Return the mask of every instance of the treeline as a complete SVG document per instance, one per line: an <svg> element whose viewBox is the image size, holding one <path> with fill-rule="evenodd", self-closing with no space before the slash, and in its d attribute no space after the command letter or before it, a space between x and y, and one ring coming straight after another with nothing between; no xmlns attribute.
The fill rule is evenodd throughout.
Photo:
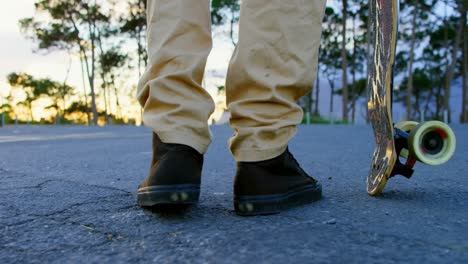
<svg viewBox="0 0 468 264"><path fill-rule="evenodd" d="M64 81L36 78L26 73L12 73L6 77L13 88L24 90L25 100L14 105L11 93L0 108L11 120L20 107L29 111L29 119L34 120L32 104L37 99L47 97L51 103L49 107L55 114L54 122L60 123L69 120L91 124L119 122L125 122L119 99L123 96L134 96L133 93L123 94L119 81L122 72L132 69L141 74L146 65L146 0L113 1L61 0L41 0L35 2L36 16L19 21L22 32L36 44L37 51L53 52L65 51L71 56L78 57L81 63L82 75L86 83L81 92L67 84L69 70L65 76L57 76ZM401 20L395 72L395 101L405 105L407 119L442 119L445 112L450 122L453 110L450 104L452 89L461 89L462 99L460 121L468 122L467 95L468 44L467 8L468 1L464 0L401 0ZM329 0L323 25L317 80L312 93L300 100L305 112L316 118L336 112L332 97L338 94L342 99L341 118L343 122L355 122L357 115L366 115L362 108L366 93L367 65L372 62L369 56L370 45L369 34L368 0ZM239 0L212 0L212 26L222 26L234 46L237 42L236 27L239 18ZM319 107L321 95L322 77L330 87L329 113L320 113ZM124 47L135 47L133 51L123 50ZM104 107L99 108L98 99L101 103Z"/></svg>
<svg viewBox="0 0 468 264"><path fill-rule="evenodd" d="M7 78L11 86L22 89L26 95L25 100L14 106L10 103L2 107L10 115L15 115L14 108L18 106L26 106L30 113L30 119L34 121L31 106L32 102L42 97L50 97L54 103L50 107L55 108L56 116L55 120L66 119L67 116L75 121L98 125L99 118L103 119L103 123L109 123L110 119L117 120L122 118L119 100L120 94L117 80L121 71L137 67L140 74L146 65L146 50L145 46L146 26L146 0L133 0L123 3L118 1L54 0L40 0L35 3L36 16L19 20L20 28L24 35L34 41L38 52L43 51L47 52L64 51L80 60L84 84L81 98L77 98L70 104L65 104L66 98L72 98L78 91L74 89L68 89L67 81L68 75L64 77L65 81L61 83L47 79L36 79L26 73L11 73ZM45 81L58 87L62 92L58 94L48 93L53 88L45 88L41 86ZM132 41L137 48L131 53L121 48ZM103 100L104 109L98 109L98 99ZM110 113L111 104L115 104L112 108L117 109L116 113ZM85 115L85 121L77 114ZM62 102L61 106L55 106L58 102ZM120 8L122 4L126 4L125 8ZM127 11L122 14L121 9Z"/></svg>
<svg viewBox="0 0 468 264"><path fill-rule="evenodd" d="M403 105L406 110L406 118L411 120L432 119L443 120L445 115L449 122L453 120L451 100L452 89L460 89L462 93L460 122L464 123L468 122L467 96L468 34L467 18L468 1L464 0L400 0L400 20L396 61L394 72L395 80L394 86L395 90L394 101ZM318 77L323 76L330 86L330 107L328 115L336 111L333 102L333 95L340 95L342 99L341 119L345 122L355 122L357 113L366 116L367 66L374 61L369 53L371 43L369 38L369 0L329 0L323 26L323 34L320 53ZM304 111L319 117L320 83L319 77L314 88L314 93L307 96L303 101ZM358 109L359 100L362 107Z"/></svg>

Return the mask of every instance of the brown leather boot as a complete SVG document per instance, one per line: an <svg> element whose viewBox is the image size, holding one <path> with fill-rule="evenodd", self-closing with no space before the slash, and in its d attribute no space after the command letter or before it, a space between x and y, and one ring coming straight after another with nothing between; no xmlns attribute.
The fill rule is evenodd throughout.
<svg viewBox="0 0 468 264"><path fill-rule="evenodd" d="M203 155L191 147L181 144L163 143L157 135L153 132L153 156L148 176L139 186L137 192L137 201L139 206L151 206L167 204L192 204L197 202L199 198L200 190L201 175L203 163Z"/></svg>
<svg viewBox="0 0 468 264"><path fill-rule="evenodd" d="M238 162L234 185L234 205L236 213L243 216L270 214L278 213L286 209L318 200L321 198L322 190L321 185L304 171L293 156L288 149L279 156L269 160L254 162Z"/></svg>

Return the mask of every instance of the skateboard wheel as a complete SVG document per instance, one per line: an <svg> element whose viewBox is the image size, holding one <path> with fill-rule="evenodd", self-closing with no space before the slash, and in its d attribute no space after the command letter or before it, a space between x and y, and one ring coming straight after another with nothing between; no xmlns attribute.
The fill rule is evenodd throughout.
<svg viewBox="0 0 468 264"><path fill-rule="evenodd" d="M443 122L437 121L430 121L423 123L416 126L410 131L408 143L410 155L415 157L420 162L430 165L440 165L448 161L452 157L455 150L456 142L455 136L451 128Z"/></svg>
<svg viewBox="0 0 468 264"><path fill-rule="evenodd" d="M412 129L420 123L413 121L403 121L398 123L394 126L397 128L408 133L410 133L411 129ZM409 153L408 149L402 149L400 153L400 156L407 159L409 155Z"/></svg>
<svg viewBox="0 0 468 264"><path fill-rule="evenodd" d="M418 125L420 123L413 121L403 121L396 124L395 127L408 133L412 130L411 129Z"/></svg>

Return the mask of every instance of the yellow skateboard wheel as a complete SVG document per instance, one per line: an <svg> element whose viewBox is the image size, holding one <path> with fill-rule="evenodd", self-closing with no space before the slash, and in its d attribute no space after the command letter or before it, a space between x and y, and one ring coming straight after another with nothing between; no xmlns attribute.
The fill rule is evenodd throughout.
<svg viewBox="0 0 468 264"><path fill-rule="evenodd" d="M398 123L394 126L397 128L408 133L410 133L411 129L412 129L420 123L413 121L403 121ZM400 153L400 156L407 159L409 155L409 153L408 149L402 149Z"/></svg>
<svg viewBox="0 0 468 264"><path fill-rule="evenodd" d="M427 121L429 122L422 123L412 128L409 134L408 144L409 148L409 154L414 157L419 161L426 164L435 166L436 165L440 165L448 161L454 154L456 143L456 138L451 128L443 122L437 121Z"/></svg>
<svg viewBox="0 0 468 264"><path fill-rule="evenodd" d="M396 124L395 127L408 133L412 130L411 129L418 125L419 123L415 121L403 121Z"/></svg>

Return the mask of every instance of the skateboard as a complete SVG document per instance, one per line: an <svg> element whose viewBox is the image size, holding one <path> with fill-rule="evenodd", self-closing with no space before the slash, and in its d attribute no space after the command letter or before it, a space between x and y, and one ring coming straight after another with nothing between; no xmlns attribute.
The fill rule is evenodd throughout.
<svg viewBox="0 0 468 264"><path fill-rule="evenodd" d="M441 165L450 159L455 151L456 139L452 129L444 123L439 121L429 121L420 124L412 121L405 121L394 125L392 117L393 64L394 64L398 30L399 0L370 0L370 8L369 12L370 26L369 36L372 42L368 79L368 100L367 104L368 112L368 117L373 129L376 145L367 180L367 193L373 196L379 195L383 190L388 180L398 174L410 179L414 171L416 161L430 165Z"/></svg>

